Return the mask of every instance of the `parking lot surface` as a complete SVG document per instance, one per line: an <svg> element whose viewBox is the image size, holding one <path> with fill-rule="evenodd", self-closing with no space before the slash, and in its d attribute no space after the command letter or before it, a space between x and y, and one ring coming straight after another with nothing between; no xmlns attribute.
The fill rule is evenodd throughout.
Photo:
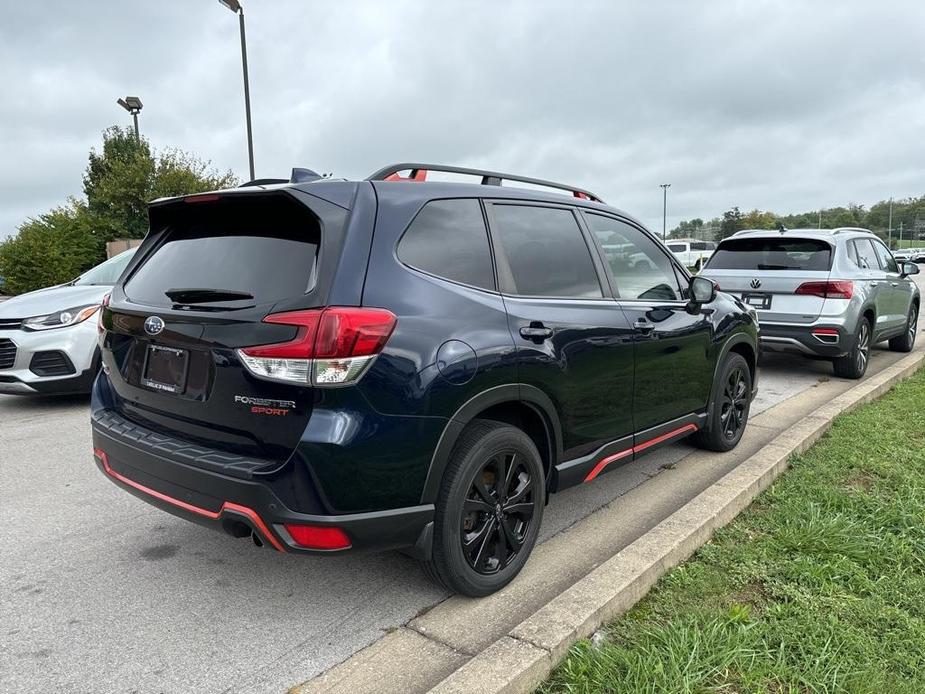
<svg viewBox="0 0 925 694"><path fill-rule="evenodd" d="M0 395L0 691L151 692L280 692L329 668L447 596L424 578L414 562L398 553L310 558L275 553L171 517L119 490L100 475L92 461L87 398L36 400ZM541 540L545 541L690 454L693 449L683 443L655 452L642 467L632 464L552 499L545 515ZM790 357L771 357L761 371L760 394L753 407L754 415L832 377L829 364ZM870 370L875 373L899 358L880 346L873 354Z"/></svg>

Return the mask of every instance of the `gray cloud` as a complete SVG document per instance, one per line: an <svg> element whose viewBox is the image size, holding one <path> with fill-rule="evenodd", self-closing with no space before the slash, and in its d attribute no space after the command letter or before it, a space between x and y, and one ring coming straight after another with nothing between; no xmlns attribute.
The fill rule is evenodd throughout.
<svg viewBox="0 0 925 694"><path fill-rule="evenodd" d="M425 160L481 166L568 181L593 190L657 228L661 226L660 182L670 181L669 221L717 214L732 205L789 211L925 193L925 6L918 2L778 2L652 3L491 1L445 2L273 2L250 0L246 5L257 174L284 175L297 164L352 177L363 176L390 161ZM212 0L175 0L156 3L94 2L19 3L5 10L0 38L0 236L79 191L87 152L107 125L129 122L114 100L135 93L145 101L140 125L155 147L180 146L244 177L247 167L236 17Z"/></svg>

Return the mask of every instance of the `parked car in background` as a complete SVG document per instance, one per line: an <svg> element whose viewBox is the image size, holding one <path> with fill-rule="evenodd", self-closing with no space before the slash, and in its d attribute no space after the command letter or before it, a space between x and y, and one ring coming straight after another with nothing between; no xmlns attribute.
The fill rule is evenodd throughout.
<svg viewBox="0 0 925 694"><path fill-rule="evenodd" d="M897 249L892 252L893 257L898 263L901 262L911 261L913 249Z"/></svg>
<svg viewBox="0 0 925 694"><path fill-rule="evenodd" d="M134 253L134 249L122 253L96 266L71 282L13 297L0 303L0 393L30 395L88 393L99 369L99 350L97 344L97 314L104 296L109 292Z"/></svg>
<svg viewBox="0 0 925 694"><path fill-rule="evenodd" d="M837 376L858 379L866 372L870 348L875 343L888 339L891 350L909 352L914 346L920 306L920 292L909 276L919 273L919 267L909 262L899 264L884 243L871 231L855 228L841 228L832 230L802 229L779 231L741 231L722 241L700 274L716 281L724 291L732 292L758 311L762 349L791 352L831 359Z"/></svg>
<svg viewBox="0 0 925 694"><path fill-rule="evenodd" d="M725 452L737 445L745 428L756 384L757 328L754 313L703 277L692 277L642 224L578 188L495 172L403 163L374 173L364 181L294 179L154 202L149 209L150 233L101 312L103 369L94 388L91 409L95 461L104 475L125 490L170 513L283 552L332 554L350 550L404 550L422 561L428 574L453 591L479 597L500 589L520 572L535 545L548 494L588 482L662 445L690 436L701 447ZM431 171L469 176L475 183L426 181ZM518 183L545 186L547 192L516 187Z"/></svg>
<svg viewBox="0 0 925 694"><path fill-rule="evenodd" d="M910 251L910 261L917 263L925 263L925 248L917 248Z"/></svg>
<svg viewBox="0 0 925 694"><path fill-rule="evenodd" d="M713 253L716 247L715 243L707 241L701 241L694 239L670 239L666 244L668 248L685 267L700 270L703 265L710 257Z"/></svg>

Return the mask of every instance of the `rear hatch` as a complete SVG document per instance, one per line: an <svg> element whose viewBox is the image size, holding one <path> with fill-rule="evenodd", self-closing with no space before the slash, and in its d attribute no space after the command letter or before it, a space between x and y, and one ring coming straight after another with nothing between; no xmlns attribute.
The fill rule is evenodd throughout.
<svg viewBox="0 0 925 694"><path fill-rule="evenodd" d="M330 272L320 267L322 257L328 270L336 265L345 226L347 210L304 194L298 199L283 190L271 192L194 196L151 209L151 231L122 283L116 286L103 318L106 328L104 360L116 398L116 410L127 419L177 438L221 450L278 461L286 459L297 444L312 412L313 393L309 383L293 384L259 379L245 369L236 350L248 346L282 343L296 339L300 327L262 321L268 314L325 306Z"/></svg>
<svg viewBox="0 0 925 694"><path fill-rule="evenodd" d="M760 321L794 324L811 323L819 317L825 302L825 291L820 291L820 283L826 283L829 278L834 250L831 244L821 239L781 236L771 237L750 237L726 239L720 243L701 273L717 282L722 290L738 297L757 310Z"/></svg>

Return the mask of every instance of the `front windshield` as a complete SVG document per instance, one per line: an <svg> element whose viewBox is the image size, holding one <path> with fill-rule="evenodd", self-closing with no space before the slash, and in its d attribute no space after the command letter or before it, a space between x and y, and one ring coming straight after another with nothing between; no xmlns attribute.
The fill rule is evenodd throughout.
<svg viewBox="0 0 925 694"><path fill-rule="evenodd" d="M114 285L117 280L127 265L134 253L136 249L129 249L112 258L111 258L92 268L76 279L73 283L75 285Z"/></svg>

